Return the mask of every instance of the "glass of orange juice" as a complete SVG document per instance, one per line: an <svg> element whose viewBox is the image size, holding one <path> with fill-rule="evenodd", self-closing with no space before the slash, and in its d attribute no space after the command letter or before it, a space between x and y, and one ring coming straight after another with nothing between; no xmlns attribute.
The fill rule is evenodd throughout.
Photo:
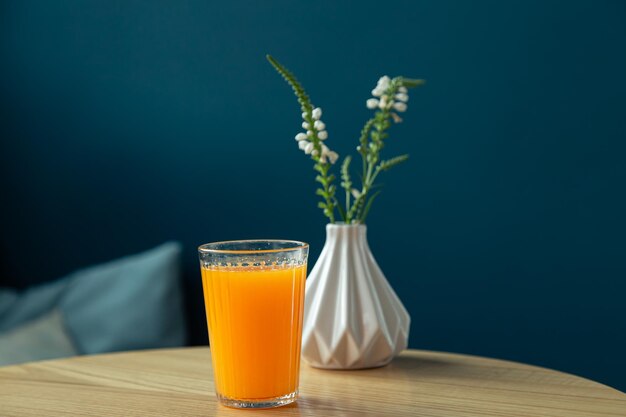
<svg viewBox="0 0 626 417"><path fill-rule="evenodd" d="M222 405L239 408L268 408L289 404L296 400L298 391L304 297L308 247L306 243L284 240L245 240L210 243L199 246L199 252L216 394Z"/></svg>

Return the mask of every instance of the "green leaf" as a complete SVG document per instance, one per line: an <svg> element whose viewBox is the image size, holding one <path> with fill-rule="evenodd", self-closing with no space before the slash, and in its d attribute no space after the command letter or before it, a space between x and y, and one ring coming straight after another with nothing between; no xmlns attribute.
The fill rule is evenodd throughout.
<svg viewBox="0 0 626 417"><path fill-rule="evenodd" d="M381 170L385 171L399 164L408 160L409 156L408 154L404 154L390 159L388 160L381 161L379 166Z"/></svg>
<svg viewBox="0 0 626 417"><path fill-rule="evenodd" d="M346 222L347 220L346 212L345 210L339 202L335 199L334 201L335 205L338 209L340 215L343 221Z"/></svg>
<svg viewBox="0 0 626 417"><path fill-rule="evenodd" d="M316 195L323 196L321 197L326 197L326 192L322 189L317 189L316 191Z"/></svg>
<svg viewBox="0 0 626 417"><path fill-rule="evenodd" d="M318 208L324 209L328 208L327 207L326 203L322 202L318 202Z"/></svg>
<svg viewBox="0 0 626 417"><path fill-rule="evenodd" d="M366 219L371 207L374 200L382 191L383 190L379 190L370 197L366 205L365 206L363 213L360 220L361 223L364 223Z"/></svg>
<svg viewBox="0 0 626 417"><path fill-rule="evenodd" d="M425 84L425 80L421 79L413 79L401 77L401 83L404 87L409 88L413 88L421 86Z"/></svg>

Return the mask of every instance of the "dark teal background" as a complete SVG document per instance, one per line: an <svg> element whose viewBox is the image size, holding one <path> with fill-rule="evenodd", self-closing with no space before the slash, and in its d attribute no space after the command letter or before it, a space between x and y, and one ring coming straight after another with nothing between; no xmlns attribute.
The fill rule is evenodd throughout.
<svg viewBox="0 0 626 417"><path fill-rule="evenodd" d="M262 237L302 239L311 243L313 262L323 246L325 220L316 206L312 166L293 141L301 121L295 97L264 59L270 52L297 74L317 104L323 108L330 136L327 143L343 156L354 152L360 128L370 113L363 105L380 74L424 77L428 85L412 93L404 124L393 127L386 156L409 152L411 161L380 178L386 185L368 220L370 244L383 270L413 316L410 347L479 354L538 364L589 377L624 390L626 379L626 4L621 1L432 1L393 2L281 1L178 2L154 1L5 1L0 3L1 269L0 284L21 287L59 277L77 268L143 250L170 238L184 242L193 343L206 343L195 247L207 241Z"/></svg>

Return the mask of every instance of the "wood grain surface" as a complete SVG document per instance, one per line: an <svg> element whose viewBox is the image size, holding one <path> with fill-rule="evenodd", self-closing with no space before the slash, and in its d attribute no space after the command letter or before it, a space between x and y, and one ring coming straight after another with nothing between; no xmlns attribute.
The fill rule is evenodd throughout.
<svg viewBox="0 0 626 417"><path fill-rule="evenodd" d="M626 394L592 381L546 369L510 362L464 355L408 350L386 367L357 371L338 371L318 370L303 364L301 374L300 397L297 403L281 408L266 410L234 410L219 405L214 394L209 348L184 348L87 356L0 368L0 416L241 416L247 414L257 416L400 416L447 417L486 416L563 417L626 416Z"/></svg>

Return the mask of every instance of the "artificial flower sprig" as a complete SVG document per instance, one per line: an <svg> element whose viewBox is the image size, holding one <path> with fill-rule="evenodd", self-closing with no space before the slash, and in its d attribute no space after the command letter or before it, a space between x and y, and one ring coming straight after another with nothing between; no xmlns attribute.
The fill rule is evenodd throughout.
<svg viewBox="0 0 626 417"><path fill-rule="evenodd" d="M318 173L316 180L321 186L315 191L324 200L317 203L331 223L335 222L335 207L346 224L364 223L374 200L380 192L379 190L371 194L375 186L375 181L379 174L407 160L407 154L384 160L380 160L380 153L384 146L384 141L388 136L387 131L391 125L391 121L398 123L402 121L398 114L407 111L408 89L423 85L423 80L398 77L392 79L387 76L381 77L372 92L373 98L367 99L366 107L376 111L375 116L368 120L362 130L357 149L362 158L361 189L354 188L350 174L351 156L346 156L341 167L341 185L345 192L345 206L340 205L336 197L335 176L329 172L330 168L338 159L338 154L328 148L324 142L328 137L325 123L321 121L322 109L312 105L306 92L294 75L268 54L267 59L292 88L301 106L304 132L298 133L295 137L299 147L315 161L314 168Z"/></svg>
<svg viewBox="0 0 626 417"><path fill-rule="evenodd" d="M334 175L329 173L329 167L337 161L338 154L330 150L323 142L328 136L325 124L321 121L322 111L319 107L314 107L305 91L292 73L285 68L272 57L267 54L267 59L291 86L301 106L303 122L302 127L307 133L298 133L295 138L298 142L298 146L315 161L314 168L318 173L315 180L322 186L315 191L324 199L318 205L332 224L335 220L334 213L337 202L335 197L336 187L332 182L336 179Z"/></svg>

